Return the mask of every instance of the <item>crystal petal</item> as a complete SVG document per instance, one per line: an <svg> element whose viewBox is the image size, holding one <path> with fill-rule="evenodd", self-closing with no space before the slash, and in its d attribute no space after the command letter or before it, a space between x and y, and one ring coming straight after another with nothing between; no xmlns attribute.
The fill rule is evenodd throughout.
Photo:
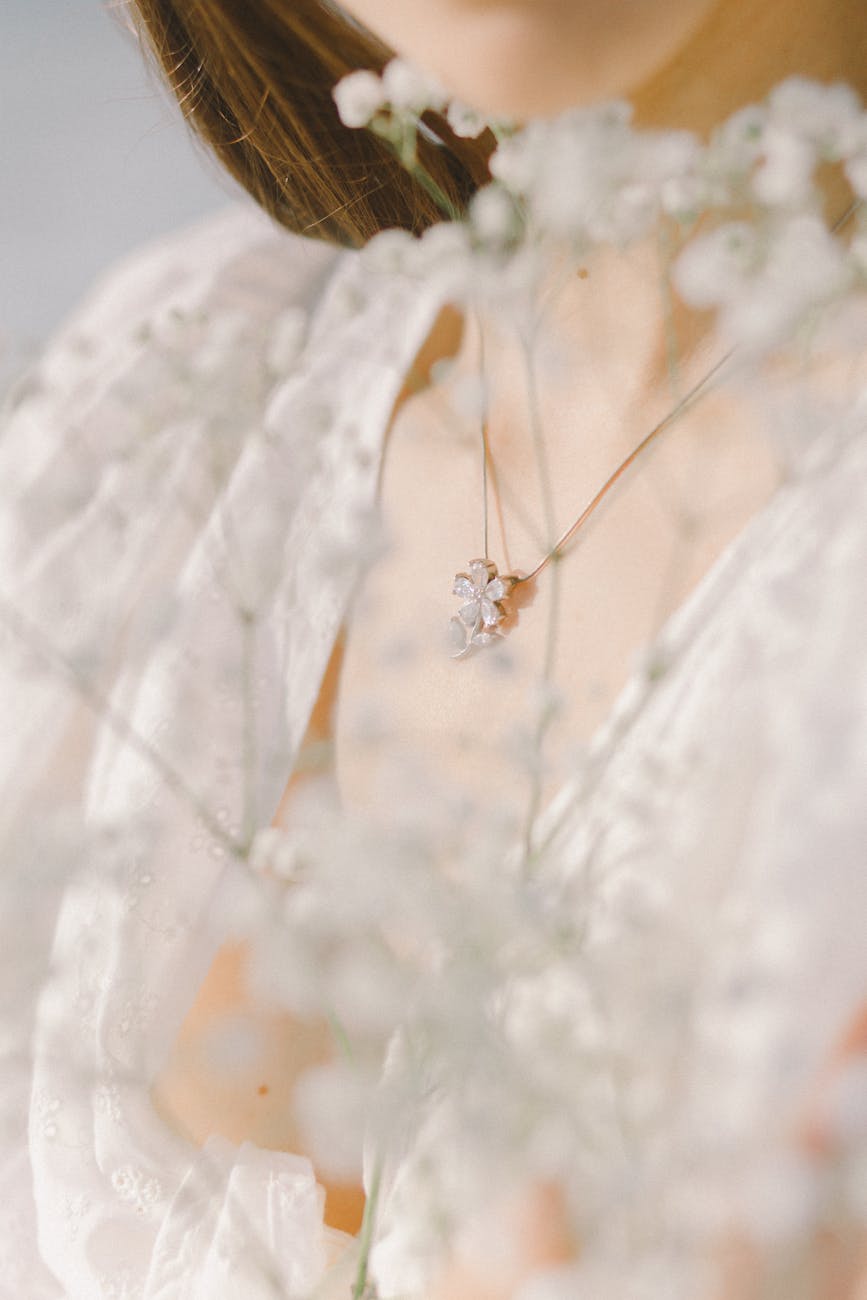
<svg viewBox="0 0 867 1300"><path fill-rule="evenodd" d="M459 611L458 617L466 626L471 627L476 623L479 617L479 601L472 601L462 607Z"/></svg>
<svg viewBox="0 0 867 1300"><path fill-rule="evenodd" d="M486 627L493 627L502 619L503 615L494 603L483 596L480 602L480 610L483 622Z"/></svg>
<svg viewBox="0 0 867 1300"><path fill-rule="evenodd" d="M490 575L488 565L484 560L473 560L469 566L469 574L472 581L477 590L483 590L490 580Z"/></svg>
<svg viewBox="0 0 867 1300"><path fill-rule="evenodd" d="M456 595L466 600L471 599L475 593L472 583L466 575L460 574L456 575L452 591Z"/></svg>
<svg viewBox="0 0 867 1300"><path fill-rule="evenodd" d="M486 597L492 601L498 601L504 598L507 593L506 585L499 576L488 583L485 593Z"/></svg>

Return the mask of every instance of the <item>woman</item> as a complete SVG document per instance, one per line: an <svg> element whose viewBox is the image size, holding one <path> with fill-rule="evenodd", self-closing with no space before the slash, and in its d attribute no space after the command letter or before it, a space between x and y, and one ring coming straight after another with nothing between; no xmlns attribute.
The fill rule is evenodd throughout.
<svg viewBox="0 0 867 1300"><path fill-rule="evenodd" d="M790 82L763 116L739 120L739 148L757 140L741 212L726 195L723 257L710 213L675 265L671 226L634 186L695 179L691 145L668 129L708 130L794 73L864 88L866 22L859 3L488 3L219 4L138 4L190 118L255 198L289 230L370 250L339 252L238 213L145 256L114 279L62 338L9 420L3 606L10 662L6 841L12 876L10 967L16 978L12 1047L28 1059L8 1114L29 1110L29 1140L7 1163L11 1294L150 1297L335 1293L546 1296L729 1295L854 1294L863 1280L863 842L864 715L862 301L854 260L818 232L809 177L829 131L837 151L820 177L827 225L851 238L865 119L849 94ZM311 1140L339 1198L355 1170L351 1123L332 1120L352 1097L335 1065L292 1094L298 1071L328 1054L321 1027L330 1008L348 1034L354 1081L389 1065L366 1120L368 1216L357 1251L322 1226L322 1195L302 1151ZM497 128L467 140L441 100L408 148L400 116L331 92L347 72L385 67L392 48L412 58ZM470 210L471 231L497 254L471 310L463 305L464 244L437 219ZM667 128L645 152L618 113L534 126L538 117L628 94L640 125ZM455 572L469 654L444 656L437 586ZM509 592L468 564L492 537L507 574L537 575ZM330 737L339 815L302 761ZM581 212L583 243L572 237L585 176L604 177L617 201ZM506 205L472 206L494 145ZM536 175L576 146L584 165L547 191ZM581 508L648 437L636 461L586 522ZM530 213L528 241L512 228L513 203ZM388 227L432 232L409 250ZM243 979L250 953L261 1005ZM380 555L377 498L390 546Z"/></svg>

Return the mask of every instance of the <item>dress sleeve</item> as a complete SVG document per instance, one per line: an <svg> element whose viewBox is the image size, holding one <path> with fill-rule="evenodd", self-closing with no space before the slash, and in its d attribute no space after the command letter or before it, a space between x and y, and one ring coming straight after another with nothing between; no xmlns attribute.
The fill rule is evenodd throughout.
<svg viewBox="0 0 867 1300"><path fill-rule="evenodd" d="M2 1172L3 1280L20 1295L95 1300L295 1296L306 1293L323 1275L336 1242L322 1224L323 1196L308 1160L213 1138L201 1151L168 1128L148 1093L238 900L250 832L273 814L291 766L291 738L281 695L281 630L274 597L280 577L280 535L305 475L304 451L294 432L269 425L269 398L302 362L307 321L338 256L332 249L276 231L260 214L240 208L145 250L107 277L10 397L0 440L0 590L2 837L3 1124L9 1139Z"/></svg>

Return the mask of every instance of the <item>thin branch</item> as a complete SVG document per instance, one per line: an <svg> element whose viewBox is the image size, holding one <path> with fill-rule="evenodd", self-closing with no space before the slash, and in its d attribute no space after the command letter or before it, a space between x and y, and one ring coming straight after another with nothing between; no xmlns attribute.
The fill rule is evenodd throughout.
<svg viewBox="0 0 867 1300"><path fill-rule="evenodd" d="M157 771L172 792L188 802L207 829L231 854L244 858L246 849L223 829L206 806L181 775L154 746L114 704L112 700L71 663L47 639L39 628L4 597L0 596L0 621L44 663L61 677L95 713L104 715L109 727Z"/></svg>

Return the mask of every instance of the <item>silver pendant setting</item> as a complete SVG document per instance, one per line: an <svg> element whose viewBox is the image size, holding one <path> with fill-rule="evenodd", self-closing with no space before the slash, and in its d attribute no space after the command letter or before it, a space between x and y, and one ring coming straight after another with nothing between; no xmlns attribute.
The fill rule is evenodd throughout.
<svg viewBox="0 0 867 1300"><path fill-rule="evenodd" d="M495 562L485 559L474 559L469 563L467 572L460 572L455 575L452 592L463 599L464 603L456 615L450 621L449 629L453 658L462 658L475 649L484 647L502 638L501 625L509 613L503 602L507 600L518 580L515 575L499 575Z"/></svg>

